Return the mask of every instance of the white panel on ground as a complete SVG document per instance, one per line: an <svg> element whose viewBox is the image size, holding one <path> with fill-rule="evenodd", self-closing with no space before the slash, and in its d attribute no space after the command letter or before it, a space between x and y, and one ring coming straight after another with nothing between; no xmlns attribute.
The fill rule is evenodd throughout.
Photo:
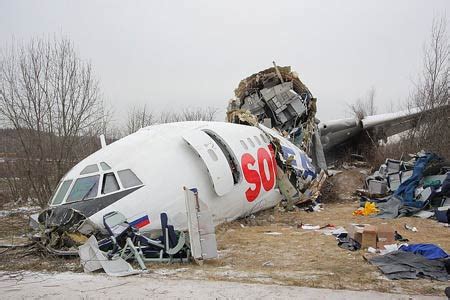
<svg viewBox="0 0 450 300"><path fill-rule="evenodd" d="M113 257L110 261L106 256L106 254L99 249L97 240L93 234L87 241L84 245L80 246L78 253L80 257L80 263L83 267L85 272L92 272L101 268L103 268L106 273L111 276L116 276L118 277L132 275L140 273L138 270L134 270L132 266L119 256Z"/></svg>
<svg viewBox="0 0 450 300"><path fill-rule="evenodd" d="M185 188L186 211L187 211L189 235L190 239L191 253L195 260L204 260L217 258L217 245L213 221L211 214L208 209L207 205L198 198L198 193L196 189L192 189L192 190Z"/></svg>

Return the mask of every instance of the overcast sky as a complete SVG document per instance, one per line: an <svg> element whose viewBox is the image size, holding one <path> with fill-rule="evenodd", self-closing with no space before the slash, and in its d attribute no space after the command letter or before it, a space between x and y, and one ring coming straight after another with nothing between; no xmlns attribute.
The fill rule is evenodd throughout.
<svg viewBox="0 0 450 300"><path fill-rule="evenodd" d="M371 87L376 88L376 99L379 111L384 112L394 103L402 102L408 97L414 80L421 68L424 42L428 39L433 17L444 14L450 16L450 1L359 1L207 1L12 1L0 0L0 46L10 42L12 37L25 43L32 37L64 35L73 41L80 57L90 61L100 82L105 101L114 108L116 121L124 120L129 106L146 104L157 112L187 107L217 107L224 113L227 104L240 80L258 71L271 66L274 59L279 66L291 65L318 100L318 115L323 121L348 116L345 104L364 96Z"/></svg>

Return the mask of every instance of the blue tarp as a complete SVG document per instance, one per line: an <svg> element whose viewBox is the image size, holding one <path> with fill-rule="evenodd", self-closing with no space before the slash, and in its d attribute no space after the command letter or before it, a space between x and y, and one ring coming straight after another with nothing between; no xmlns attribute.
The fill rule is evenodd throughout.
<svg viewBox="0 0 450 300"><path fill-rule="evenodd" d="M414 192L423 176L423 172L428 163L433 160L439 158L435 154L429 153L424 156L417 159L413 171L413 175L400 185L394 194L397 198L401 200L403 205L421 208L427 203L420 201L415 201L415 197Z"/></svg>
<svg viewBox="0 0 450 300"><path fill-rule="evenodd" d="M433 244L410 244L412 245L405 246L401 246L399 250L409 252L411 252L415 254L419 254L430 260L446 258L448 257L448 255L444 250L437 246Z"/></svg>

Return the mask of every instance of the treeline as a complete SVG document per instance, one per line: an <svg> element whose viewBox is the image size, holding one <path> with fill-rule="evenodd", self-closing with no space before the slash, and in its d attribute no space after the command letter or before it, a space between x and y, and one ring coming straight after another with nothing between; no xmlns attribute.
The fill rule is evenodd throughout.
<svg viewBox="0 0 450 300"><path fill-rule="evenodd" d="M217 111L211 108L201 109L186 109L179 112L162 113L157 119L145 106L141 108L135 107L130 109L124 129L111 123L111 113L105 108L97 80L89 62L79 58L71 42L65 38L35 39L27 44L14 44L1 52L0 61L0 127L9 129L1 132L5 136L0 136L2 152L4 157L0 157L0 173L7 176L0 178L0 200L25 201L31 200L42 207L46 206L59 180L72 166L85 157L99 149L99 135L104 134L110 142L156 122L166 122L188 120L213 120Z"/></svg>
<svg viewBox="0 0 450 300"><path fill-rule="evenodd" d="M416 153L421 150L433 152L450 161L450 99L449 94L450 90L450 54L448 48L449 40L446 17L434 18L431 28L429 40L424 44L422 68L416 78L412 91L405 103L397 103L397 110L410 110L418 108L423 111L432 110L423 115L413 124L413 128L397 136L387 144L377 144L378 140L369 133L361 141L363 155L377 166L381 164L387 157L400 159L405 157L410 153ZM359 119L377 113L375 97L376 91L372 87L365 98L359 99L353 104L349 105L350 111Z"/></svg>

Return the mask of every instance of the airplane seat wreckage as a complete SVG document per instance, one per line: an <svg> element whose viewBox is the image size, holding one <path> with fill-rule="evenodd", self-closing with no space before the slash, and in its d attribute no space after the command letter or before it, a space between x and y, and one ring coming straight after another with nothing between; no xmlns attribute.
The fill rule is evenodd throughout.
<svg viewBox="0 0 450 300"><path fill-rule="evenodd" d="M288 210L295 204L316 200L327 177L326 154L352 137L365 131L374 130L386 136L411 128L416 118L427 111L415 111L367 117L361 120L345 119L322 123L316 117L317 101L290 67L273 67L255 74L241 81L235 92L237 98L229 102L226 122L194 121L152 125L101 148L80 162L64 175L50 200L49 207L39 215L38 221L41 232L38 237L47 250L60 255L78 255L76 247L84 243L86 247L80 249L80 255L122 259L134 258L138 261L172 261L181 255L184 259L191 255L198 262L217 257L217 248L214 232L214 225L234 220L277 205L283 200ZM124 236L116 236L108 225L111 220L121 221L112 227L126 228ZM163 238L158 241L149 237L160 236L161 229ZM102 236L107 238L106 248ZM128 269L123 263L121 271ZM149 257L156 252L158 257ZM100 241L94 240L94 234Z"/></svg>

